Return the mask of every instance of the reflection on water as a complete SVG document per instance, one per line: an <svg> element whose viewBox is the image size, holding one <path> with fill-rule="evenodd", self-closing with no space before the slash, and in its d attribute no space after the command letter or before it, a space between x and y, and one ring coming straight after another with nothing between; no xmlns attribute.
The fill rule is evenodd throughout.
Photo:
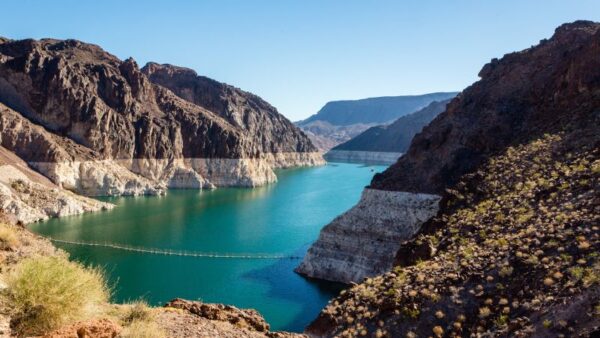
<svg viewBox="0 0 600 338"><path fill-rule="evenodd" d="M135 246L207 252L286 254L302 256L309 244L317 238L320 228L358 201L362 188L368 184L373 174L371 170L382 171L385 167L338 163L321 167L283 170L278 171L278 183L252 189L219 189L206 191L186 190L171 191L165 196L104 198L118 206L110 211L56 219L33 225L32 230L59 239L101 242L105 241ZM114 299L120 301L144 297L153 304L161 304L175 297L233 304L239 307L254 308L260 311L275 329L301 331L318 313L323 306L339 289L338 285L309 281L294 273L293 269L300 261L292 259L270 260L224 259L152 255L105 248L59 244L76 259L103 266L107 269L111 281L116 283Z"/></svg>

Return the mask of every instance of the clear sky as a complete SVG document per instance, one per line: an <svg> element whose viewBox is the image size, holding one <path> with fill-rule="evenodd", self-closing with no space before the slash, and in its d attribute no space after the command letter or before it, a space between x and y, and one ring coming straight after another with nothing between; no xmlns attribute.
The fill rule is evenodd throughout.
<svg viewBox="0 0 600 338"><path fill-rule="evenodd" d="M120 58L134 57L142 67L148 60L193 68L200 74L231 84L259 95L274 105L291 120L298 120L313 114L326 102L333 100L460 90L477 80L477 73L485 63L508 52L524 49L551 35L555 27L562 23L582 19L600 21L600 0L421 0L417 1L353 0L270 0L157 1L153 0L53 1L5 0L1 4L0 36L12 38L73 38L97 44Z"/></svg>

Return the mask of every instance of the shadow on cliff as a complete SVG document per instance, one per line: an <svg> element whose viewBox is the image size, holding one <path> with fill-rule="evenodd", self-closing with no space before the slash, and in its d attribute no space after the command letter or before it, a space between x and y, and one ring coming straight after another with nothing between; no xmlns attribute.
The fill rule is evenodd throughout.
<svg viewBox="0 0 600 338"><path fill-rule="evenodd" d="M242 276L268 285L268 296L273 298L280 299L292 302L301 306L301 309L295 317L278 330L297 332L302 332L307 325L313 320L316 319L320 311L326 304L329 300L338 295L340 291L346 287L344 284L323 281L305 278L292 270L300 263L300 259L292 258L278 259L275 263L249 272ZM302 257L306 252L309 245L307 244L292 254L295 257ZM282 284L281 280L287 280Z"/></svg>

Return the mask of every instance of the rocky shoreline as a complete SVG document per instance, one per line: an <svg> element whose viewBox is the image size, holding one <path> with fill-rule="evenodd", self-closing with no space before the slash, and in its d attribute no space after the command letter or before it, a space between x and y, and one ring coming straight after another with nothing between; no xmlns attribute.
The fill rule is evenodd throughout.
<svg viewBox="0 0 600 338"><path fill-rule="evenodd" d="M8 178L2 192L5 207L13 214L19 208L18 219L26 223L44 218L109 208L80 196L160 195L169 189L208 189L220 187L254 187L276 182L274 169L326 164L321 155L304 134L272 106L257 96L234 87L202 76L187 68L151 63L141 69L133 59L121 60L97 46L74 40L41 39L12 40L1 38L0 43L0 146L12 155L10 165L17 159L25 163L20 167L44 175L51 184L52 194L41 191L26 198L12 187L13 178Z"/></svg>
<svg viewBox="0 0 600 338"><path fill-rule="evenodd" d="M403 153L395 152L387 152L365 151L343 150L331 150L324 154L324 158L328 161L335 162L340 162L363 163L373 164L390 165L396 162Z"/></svg>
<svg viewBox="0 0 600 338"><path fill-rule="evenodd" d="M53 162L30 162L29 165L50 179L59 186L87 196L128 195L150 195L163 194L166 189L210 189L220 187L255 187L276 182L277 178L273 169L295 167L324 165L325 162L319 152L310 153L275 153L263 154L258 158L203 158L157 159L101 160Z"/></svg>
<svg viewBox="0 0 600 338"><path fill-rule="evenodd" d="M365 189L358 204L345 213L339 216L322 229L318 239L309 249L302 262L295 271L309 277L345 283L359 282L366 277L370 277L388 271L392 268L395 256L402 242L410 238L419 231L421 225L437 213L440 197L436 195Z"/></svg>

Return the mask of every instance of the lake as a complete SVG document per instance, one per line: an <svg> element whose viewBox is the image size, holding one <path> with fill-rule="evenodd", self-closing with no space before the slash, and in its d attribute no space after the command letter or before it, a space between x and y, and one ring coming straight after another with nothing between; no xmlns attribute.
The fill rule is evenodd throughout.
<svg viewBox="0 0 600 338"><path fill-rule="evenodd" d="M114 288L113 301L120 302L142 298L154 305L161 305L176 297L207 302L232 304L238 307L257 309L266 319L274 330L301 331L319 312L329 299L336 295L342 287L337 284L308 280L293 272L308 247L318 236L320 229L334 218L356 203L364 186L368 184L374 173L383 171L386 167L355 164L331 163L320 167L277 170L279 182L267 186L251 189L226 188L213 190L170 190L166 196L102 198L118 206L110 211L61 218L31 225L33 231L53 239L102 243L107 242L130 246L233 255L235 258L190 257L125 251L117 248L59 243L55 244L70 253L72 259L104 267ZM268 258L238 258L237 255L255 255L262 254ZM269 258L282 255L286 258Z"/></svg>

